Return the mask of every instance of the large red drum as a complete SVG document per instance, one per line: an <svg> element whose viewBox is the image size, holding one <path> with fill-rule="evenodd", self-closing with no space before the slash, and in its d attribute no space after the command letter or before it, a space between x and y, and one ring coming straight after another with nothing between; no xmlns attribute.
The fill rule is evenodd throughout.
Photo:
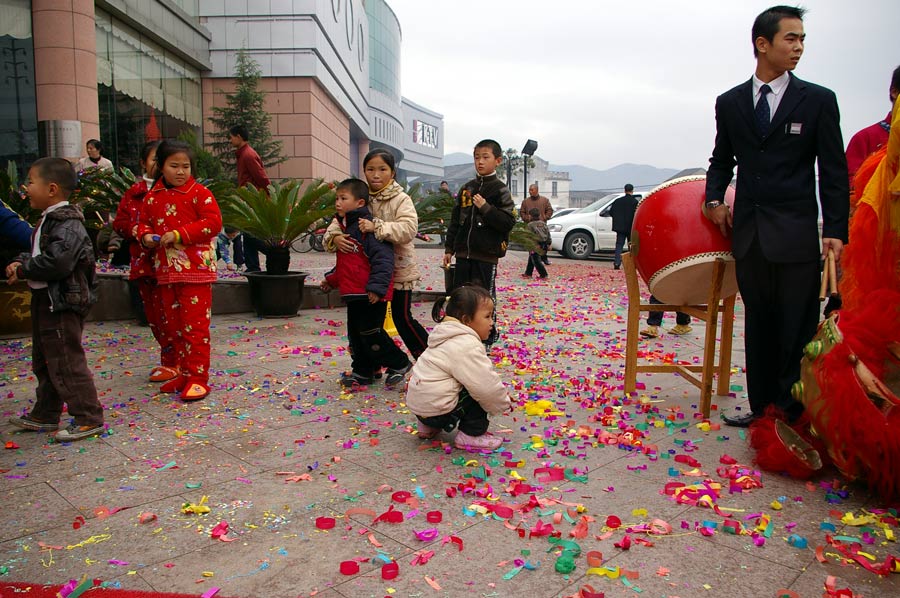
<svg viewBox="0 0 900 598"><path fill-rule="evenodd" d="M646 195L640 203L635 214L630 242L632 255L639 273L655 297L663 303L686 305L707 303L714 262L718 257L726 260L726 269L721 296L726 297L738 292L730 237L723 237L719 229L705 217L702 211L705 197L705 176L686 176L665 182ZM734 190L730 185L726 192L726 203L731 206L734 200Z"/></svg>

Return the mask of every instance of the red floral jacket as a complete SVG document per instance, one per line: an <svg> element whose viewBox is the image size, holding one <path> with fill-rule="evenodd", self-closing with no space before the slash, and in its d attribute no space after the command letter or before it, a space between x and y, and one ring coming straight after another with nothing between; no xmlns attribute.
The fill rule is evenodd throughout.
<svg viewBox="0 0 900 598"><path fill-rule="evenodd" d="M179 234L181 242L169 247L158 246L154 251L152 261L159 284L184 283L205 283L216 281L216 263L215 240L222 227L221 213L213 195L206 187L191 178L183 186L168 189L161 180L156 183L144 200L138 227L138 238L142 239L146 234L161 235L174 230Z"/></svg>

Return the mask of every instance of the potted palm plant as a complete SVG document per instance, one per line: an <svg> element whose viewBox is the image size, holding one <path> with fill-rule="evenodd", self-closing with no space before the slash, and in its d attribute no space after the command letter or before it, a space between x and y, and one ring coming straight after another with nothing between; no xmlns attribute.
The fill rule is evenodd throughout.
<svg viewBox="0 0 900 598"><path fill-rule="evenodd" d="M334 212L334 196L333 185L324 183L322 179L316 179L303 186L302 182L292 181L271 184L267 189L257 189L250 185L217 196L224 222L262 241L266 264L265 272L245 272L250 284L251 300L260 317L295 315L302 303L304 281L308 273L290 270L291 243L323 218Z"/></svg>

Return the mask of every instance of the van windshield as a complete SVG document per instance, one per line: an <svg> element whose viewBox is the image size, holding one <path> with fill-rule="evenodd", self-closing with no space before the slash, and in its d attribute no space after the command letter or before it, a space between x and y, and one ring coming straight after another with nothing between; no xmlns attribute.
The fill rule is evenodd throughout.
<svg viewBox="0 0 900 598"><path fill-rule="evenodd" d="M584 207L577 210L573 213L591 213L599 210L611 201L621 196L621 193L613 193L602 197L594 202Z"/></svg>

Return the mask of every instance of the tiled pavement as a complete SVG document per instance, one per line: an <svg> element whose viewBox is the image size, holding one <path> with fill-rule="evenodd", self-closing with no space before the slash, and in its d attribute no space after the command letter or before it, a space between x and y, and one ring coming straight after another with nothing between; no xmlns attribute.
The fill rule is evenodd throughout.
<svg viewBox="0 0 900 598"><path fill-rule="evenodd" d="M213 395L198 404L180 404L145 381L155 356L149 331L126 322L90 323L84 338L110 429L101 437L61 446L42 433L17 432L4 420L27 409L33 393L28 339L6 339L0 346L0 429L7 447L0 456L0 594L3 581L61 583L85 574L115 587L200 594L219 586L219 596L296 597L569 596L587 584L609 596L780 596L783 588L803 597L821 597L827 575L866 598L900 595L898 576L880 578L855 564L843 565L828 546L820 563L814 549L826 543L822 523L835 525L836 533L861 538L866 530L841 524L840 515L884 506L858 486L829 502L824 487L839 479L833 470L809 484L763 472L761 488L733 495L717 472L723 454L749 466L753 456L739 430L698 428L696 389L674 375L641 375L638 397L622 396L626 309L624 276L604 261L575 262L554 258L548 281L520 279L526 256L513 252L502 263L499 293L504 337L492 353L520 408L491 422L508 440L497 455L471 455L417 439L401 393L377 385L353 395L341 394L335 379L347 367L342 310L306 310L295 318L259 320L249 314L214 317ZM679 454L693 457L710 480L724 483L718 511L676 502L663 491L668 482L698 483L693 466L674 460ZM700 357L704 327L695 325L693 335L642 341L641 351L657 359L691 360ZM574 436L580 425L590 432L638 430L645 445L657 445L660 458ZM570 574L555 572L559 550L544 536L528 537L540 519L582 549ZM747 404L743 394L742 312L737 310L732 396L714 400L722 411ZM760 513L772 518L772 534L763 541L722 532L723 515L730 513L753 530ZM879 562L900 550L873 526L864 549ZM509 521L472 512L473 503L525 506L534 495L537 508L518 508ZM424 286L442 287L438 251L422 249ZM671 533L650 536L624 528L659 519L671 526ZM525 402L547 398L560 415L526 416ZM571 479L542 482L534 469L552 465L568 468ZM328 256L305 254L300 261L315 277L326 265ZM380 566L391 559L399 564L399 577L384 581ZM401 523L372 522L392 507L404 513ZM601 551L605 568L588 572L587 552ZM209 514L184 514L182 505L199 504L205 496ZM590 517L584 538L569 537L581 515ZM360 573L342 576L339 564L357 559ZM219 522L228 522L227 542L210 537ZM315 528L317 517L336 518L336 527L326 531ZM535 491L514 496L511 491L519 477ZM791 533L807 539L807 549L788 544ZM429 322L430 305L414 308L421 322ZM468 482L480 492L447 495ZM705 520L718 526L709 536L697 531ZM410 492L411 502L391 501L397 491ZM441 523L425 521L429 511L441 511ZM619 517L624 526L611 530L609 516ZM620 546L626 534L633 541L627 551Z"/></svg>

